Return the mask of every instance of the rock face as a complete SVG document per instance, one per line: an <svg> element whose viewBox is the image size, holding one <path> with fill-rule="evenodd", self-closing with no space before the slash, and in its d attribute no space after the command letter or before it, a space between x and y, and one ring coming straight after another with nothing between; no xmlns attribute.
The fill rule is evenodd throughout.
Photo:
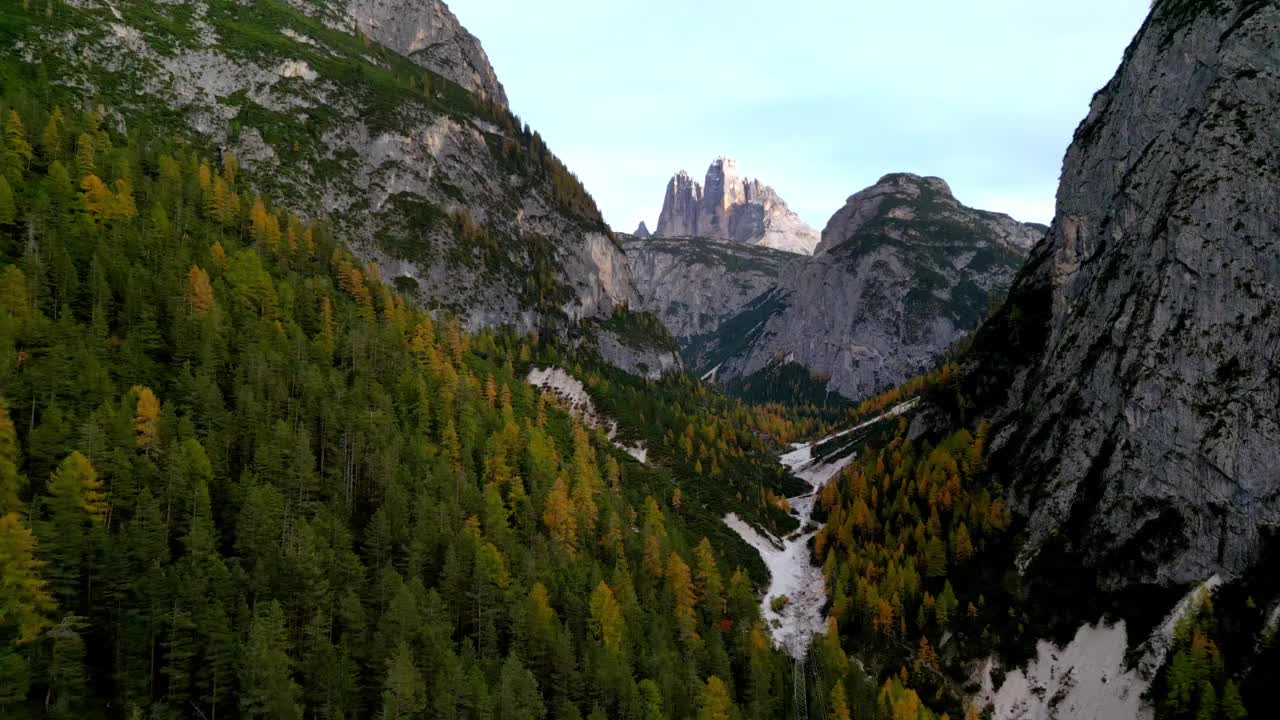
<svg viewBox="0 0 1280 720"><path fill-rule="evenodd" d="M691 365L705 372L718 367L721 381L745 378L786 363L799 363L831 390L857 400L928 369L942 352L969 331L984 317L991 299L1007 288L1031 244L1044 234L1044 227L1019 223L1007 216L968 208L957 202L943 180L898 173L855 195L830 220L816 255L784 266L776 285L710 334L690 340L685 354ZM633 268L645 288L649 278L631 257Z"/></svg>
<svg viewBox="0 0 1280 720"><path fill-rule="evenodd" d="M664 322L676 339L687 343L691 337L712 333L726 321L742 312L750 303L776 286L782 269L791 262L798 260L795 255L767 248L717 240L693 239L645 238L638 236L622 236L630 270L640 298L640 308L654 313Z"/></svg>
<svg viewBox="0 0 1280 720"><path fill-rule="evenodd" d="M668 184L663 207L655 234L660 238L689 237L709 238L762 246L799 254L812 254L819 240L818 233L792 212L774 190L757 180L740 177L734 160L722 156L712 163L707 172L703 186L683 171L674 176Z"/></svg>
<svg viewBox="0 0 1280 720"><path fill-rule="evenodd" d="M1028 518L1028 540L1019 559L1026 570L1054 546L1087 569L1103 591L1140 583L1184 587L1217 573L1238 577L1259 561L1265 535L1280 526L1280 193L1280 135L1275 115L1280 106L1280 4L1254 1L1180 2L1158 1L1111 82L1098 93L1066 156L1054 226L1020 275L1003 310L976 339L970 374L975 388L986 389L995 418L993 450L1020 512Z"/></svg>
<svg viewBox="0 0 1280 720"><path fill-rule="evenodd" d="M20 38L29 55L62 62L57 82L72 83L83 96L117 98L107 116L122 129L154 127L158 111L186 121L185 133L203 145L221 146L237 156L246 180L304 217L327 216L340 238L365 259L379 265L383 277L416 294L424 305L458 312L469 328L508 323L523 331L588 318L609 318L617 308L638 303L623 252L584 190L534 134L525 134L511 114L479 46L439 0L290 0L290 5L75 0L78 12L68 14L66 35ZM254 23L266 35L236 36L245 22ZM474 93L451 86L422 67L457 81ZM358 26L374 43L355 35Z"/></svg>
<svg viewBox="0 0 1280 720"><path fill-rule="evenodd" d="M644 221L641 221L635 232L633 233L634 237L641 239L651 238L652 234Z"/></svg>
<svg viewBox="0 0 1280 720"><path fill-rule="evenodd" d="M507 103L505 92L478 39L464 28L442 0L349 0L347 10L359 31L384 46L453 81L475 94L505 107Z"/></svg>

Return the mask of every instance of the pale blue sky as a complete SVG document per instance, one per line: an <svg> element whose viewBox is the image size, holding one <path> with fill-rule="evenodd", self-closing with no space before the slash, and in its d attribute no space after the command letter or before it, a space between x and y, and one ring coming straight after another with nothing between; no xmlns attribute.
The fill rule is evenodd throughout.
<svg viewBox="0 0 1280 720"><path fill-rule="evenodd" d="M737 158L741 172L771 184L804 219L821 230L847 197L889 172L905 171L942 176L965 204L1046 223L1051 219L1062 156L1093 95L1111 76L1148 10L1150 0L900 0L894 3L845 0L449 0L450 7L484 45L517 114L542 133L551 147L582 179L615 229L630 232L642 218L654 228L668 178L682 168L700 179L711 160L722 153Z"/></svg>

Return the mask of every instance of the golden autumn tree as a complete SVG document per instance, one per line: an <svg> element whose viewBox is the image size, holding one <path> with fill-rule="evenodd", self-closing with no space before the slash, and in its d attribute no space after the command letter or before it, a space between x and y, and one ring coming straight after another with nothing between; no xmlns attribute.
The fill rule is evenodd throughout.
<svg viewBox="0 0 1280 720"><path fill-rule="evenodd" d="M101 179L91 173L84 176L81 182L81 203L86 212L96 221L105 221L113 218L113 207L115 199L111 191Z"/></svg>
<svg viewBox="0 0 1280 720"><path fill-rule="evenodd" d="M211 247L210 251L213 261L213 265L219 270L225 270L227 263L227 255L224 247L220 241L215 241Z"/></svg>
<svg viewBox="0 0 1280 720"><path fill-rule="evenodd" d="M96 152L94 139L87 133L83 133L78 136L76 147L76 157L79 175L83 176L96 173Z"/></svg>
<svg viewBox="0 0 1280 720"><path fill-rule="evenodd" d="M850 720L851 718L848 702L847 692L843 680L838 680L831 694L831 716L833 720Z"/></svg>
<svg viewBox="0 0 1280 720"><path fill-rule="evenodd" d="M600 640L607 651L615 655L621 652L623 643L624 621L620 606L613 591L607 583L602 580L596 587L591 596L589 604L592 630L596 638Z"/></svg>
<svg viewBox="0 0 1280 720"><path fill-rule="evenodd" d="M552 537L557 543L571 552L576 551L577 545L578 525L573 502L569 494L568 483L564 475L560 475L555 482L545 504L543 520Z"/></svg>
<svg viewBox="0 0 1280 720"><path fill-rule="evenodd" d="M135 418L135 424L136 440L139 447L149 454L155 449L158 442L158 426L160 411L160 402L151 389L144 386L134 386L133 391L136 397Z"/></svg>
<svg viewBox="0 0 1280 720"><path fill-rule="evenodd" d="M26 644L34 641L49 623L46 614L54 609L55 604L40 573L45 563L35 558L36 540L19 513L10 512L0 516L0 589L0 630L7 627L15 630L18 644Z"/></svg>
<svg viewBox="0 0 1280 720"><path fill-rule="evenodd" d="M695 603L696 596L689 567L678 553L673 551L668 558L667 575L668 587L674 599L673 611L682 636L687 641L697 640Z"/></svg>
<svg viewBox="0 0 1280 720"><path fill-rule="evenodd" d="M698 716L698 720L730 720L733 716L733 704L727 686L718 676L711 676L707 680L703 689L701 700L701 705Z"/></svg>
<svg viewBox="0 0 1280 720"><path fill-rule="evenodd" d="M29 167L34 154L32 147L28 141L25 129L20 116L16 111L11 110L6 120L5 127L5 143L6 151L16 157L24 171Z"/></svg>
<svg viewBox="0 0 1280 720"><path fill-rule="evenodd" d="M207 316L214 306L214 296L208 273L198 266L193 265L188 275L188 302L194 315L199 318Z"/></svg>

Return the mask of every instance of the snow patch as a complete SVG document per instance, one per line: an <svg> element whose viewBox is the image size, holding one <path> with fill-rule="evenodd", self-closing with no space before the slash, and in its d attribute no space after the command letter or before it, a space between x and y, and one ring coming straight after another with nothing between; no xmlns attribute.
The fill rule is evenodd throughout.
<svg viewBox="0 0 1280 720"><path fill-rule="evenodd" d="M1124 659L1128 644L1124 621L1113 625L1083 625L1071 642L1061 649L1047 640L1037 643L1037 656L1026 668L1009 672L999 690L994 689L991 673L993 663L989 658L979 670L982 684L981 703L993 708L993 720L1146 720L1152 717L1152 710L1141 698L1148 688L1148 682L1135 670L1126 669Z"/></svg>
<svg viewBox="0 0 1280 720"><path fill-rule="evenodd" d="M723 363L717 365L700 377L700 381L703 382L714 381L717 373L723 365Z"/></svg>
<svg viewBox="0 0 1280 720"><path fill-rule="evenodd" d="M1175 628L1182 619L1198 611L1204 598L1214 593L1223 581L1221 577L1215 574L1183 597L1165 619L1152 633L1145 643L1138 649L1142 652L1142 658L1139 663L1139 668L1148 681L1152 680L1163 665L1173 644Z"/></svg>
<svg viewBox="0 0 1280 720"><path fill-rule="evenodd" d="M993 660L989 659L978 670L982 689L977 699L980 706L993 708L993 720L1150 720L1154 711L1142 698L1167 658L1178 622L1198 611L1204 597L1215 592L1224 580L1215 574L1182 598L1165 619L1137 649L1141 656L1136 668L1126 668L1125 661L1128 641L1125 623L1083 625L1069 645L1059 648L1045 640L1037 644L1037 657L1024 668L1009 673L999 689L994 689L991 677Z"/></svg>
<svg viewBox="0 0 1280 720"><path fill-rule="evenodd" d="M526 380L530 385L555 394L567 403L574 414L589 427L603 429L612 444L643 464L647 463L647 449L640 444L628 445L617 440L618 426L616 421L598 412L584 384L565 370L558 368L531 368Z"/></svg>
<svg viewBox="0 0 1280 720"><path fill-rule="evenodd" d="M1277 603L1276 607L1272 610L1268 620L1264 625L1261 635L1259 639L1260 644L1264 644L1272 640L1280 631L1280 603Z"/></svg>

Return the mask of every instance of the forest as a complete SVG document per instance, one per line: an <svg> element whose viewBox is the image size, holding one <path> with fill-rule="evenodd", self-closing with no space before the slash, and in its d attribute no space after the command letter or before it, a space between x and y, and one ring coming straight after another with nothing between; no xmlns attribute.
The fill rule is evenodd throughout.
<svg viewBox="0 0 1280 720"><path fill-rule="evenodd" d="M5 100L0 211L0 389L0 715L19 718L309 718L778 717L787 713L789 664L767 641L753 579L682 521L669 491L649 493L653 475L522 380L550 341L492 331L468 335L457 321L416 311L371 267L351 256L320 220L304 219L254 192L235 160L172 140L117 135L103 111L68 112L10 92Z"/></svg>

